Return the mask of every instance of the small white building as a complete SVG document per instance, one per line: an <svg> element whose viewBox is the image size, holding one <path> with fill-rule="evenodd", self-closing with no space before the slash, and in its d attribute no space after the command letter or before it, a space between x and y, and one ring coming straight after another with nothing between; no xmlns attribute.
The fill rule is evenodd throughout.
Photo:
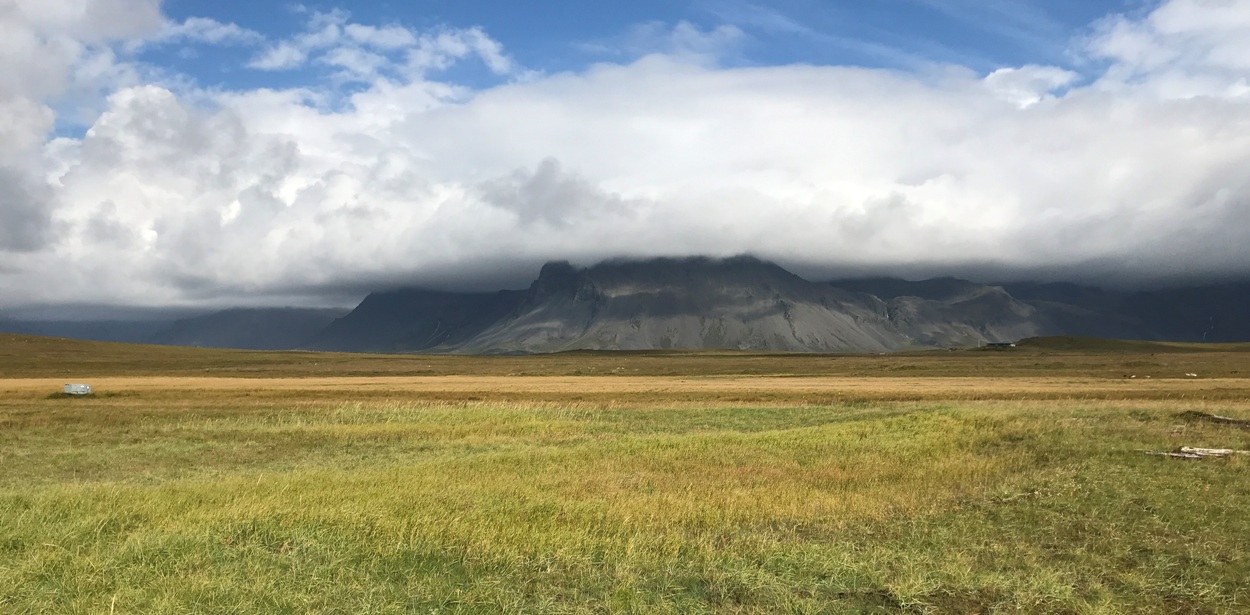
<svg viewBox="0 0 1250 615"><path fill-rule="evenodd" d="M74 395L87 395L92 393L91 386L87 384L64 384L64 393Z"/></svg>

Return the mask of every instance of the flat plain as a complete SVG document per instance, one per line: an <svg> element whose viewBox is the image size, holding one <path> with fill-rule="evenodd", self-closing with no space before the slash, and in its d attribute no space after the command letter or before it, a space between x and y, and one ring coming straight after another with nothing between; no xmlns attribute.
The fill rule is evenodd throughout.
<svg viewBox="0 0 1250 615"><path fill-rule="evenodd" d="M1019 347L863 356L722 352L570 353L489 357L250 352L108 344L0 335L0 613L1250 613L1250 458L1183 461L1144 454L1187 446L1250 450L1250 430L1205 419L1212 415L1250 420L1250 346L1131 343L1066 338L1030 341ZM57 394L63 382L89 382L97 393L82 399Z"/></svg>

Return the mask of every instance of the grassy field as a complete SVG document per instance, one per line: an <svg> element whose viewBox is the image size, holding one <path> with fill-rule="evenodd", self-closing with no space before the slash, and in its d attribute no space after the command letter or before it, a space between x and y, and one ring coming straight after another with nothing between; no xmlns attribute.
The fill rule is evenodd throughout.
<svg viewBox="0 0 1250 615"><path fill-rule="evenodd" d="M1250 449L1250 431L1195 419L1194 411L1250 419L1250 353L1244 348L1042 340L1017 349L878 356L833 356L724 353L577 353L532 357L452 357L255 353L100 344L0 336L0 613L1250 613L1250 458L1181 462L1143 454L1184 445ZM85 399L57 395L61 382L91 382L98 393Z"/></svg>
<svg viewBox="0 0 1250 615"><path fill-rule="evenodd" d="M53 378L125 376L199 376L255 378L413 376L724 376L973 377L1066 376L1101 379L1179 377L1195 372L1204 377L1250 377L1250 344L1188 344L1108 341L1077 338L1049 338L1025 341L1019 348L916 352L879 355L828 355L788 353L639 351L619 352L575 352L527 356L394 355L226 350L87 342L0 333L0 378Z"/></svg>

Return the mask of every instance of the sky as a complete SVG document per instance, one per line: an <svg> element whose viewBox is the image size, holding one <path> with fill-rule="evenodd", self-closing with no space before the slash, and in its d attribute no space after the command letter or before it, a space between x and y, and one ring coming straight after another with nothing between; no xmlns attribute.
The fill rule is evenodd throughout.
<svg viewBox="0 0 1250 615"><path fill-rule="evenodd" d="M810 277L959 275L984 280L1074 280L1119 286L1250 277L1250 0L641 0L630 2L451 0L287 3L225 0L0 0L0 308L58 304L163 306L350 305L370 290L403 285L453 289L524 287L548 259L587 265L608 258L754 254Z"/></svg>

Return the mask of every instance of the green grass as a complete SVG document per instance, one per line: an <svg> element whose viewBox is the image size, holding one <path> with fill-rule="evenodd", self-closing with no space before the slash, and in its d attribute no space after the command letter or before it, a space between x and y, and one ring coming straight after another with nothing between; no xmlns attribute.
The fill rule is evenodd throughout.
<svg viewBox="0 0 1250 615"><path fill-rule="evenodd" d="M1174 403L1163 401L862 402L799 406L723 404L362 401L253 397L240 392L237 398L172 401L174 397L0 400L0 613L1235 613L1250 611L1250 459L1181 462L1146 456L1140 450L1189 445L1250 448L1250 432L1182 420ZM1184 408L1248 418L1250 405L1233 401L1189 404Z"/></svg>

